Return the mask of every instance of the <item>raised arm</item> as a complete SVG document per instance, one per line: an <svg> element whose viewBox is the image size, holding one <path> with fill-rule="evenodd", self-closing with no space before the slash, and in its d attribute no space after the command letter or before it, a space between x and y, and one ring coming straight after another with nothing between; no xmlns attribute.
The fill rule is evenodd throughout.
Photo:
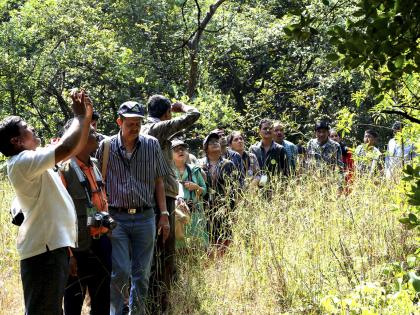
<svg viewBox="0 0 420 315"><path fill-rule="evenodd" d="M55 162L57 163L77 154L86 144L90 128L90 123L93 111L93 107L90 99L82 89L81 93L74 90L71 93L72 103L72 107L74 115L73 121L69 129L65 133L58 143L55 150Z"/></svg>

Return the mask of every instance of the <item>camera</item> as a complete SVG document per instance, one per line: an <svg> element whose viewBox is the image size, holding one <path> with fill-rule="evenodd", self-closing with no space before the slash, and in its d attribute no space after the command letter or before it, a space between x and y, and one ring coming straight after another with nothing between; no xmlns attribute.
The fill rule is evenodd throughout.
<svg viewBox="0 0 420 315"><path fill-rule="evenodd" d="M96 212L93 216L89 216L87 221L87 225L93 227L97 227L97 228L102 226L108 228L109 230L113 230L117 225L117 222L110 216L108 212Z"/></svg>

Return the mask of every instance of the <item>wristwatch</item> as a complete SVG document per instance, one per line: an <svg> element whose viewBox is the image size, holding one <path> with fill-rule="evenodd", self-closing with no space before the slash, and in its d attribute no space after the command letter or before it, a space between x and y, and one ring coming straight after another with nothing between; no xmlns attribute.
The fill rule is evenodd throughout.
<svg viewBox="0 0 420 315"><path fill-rule="evenodd" d="M168 216L168 218L170 214L169 213L166 209L165 211L161 211L160 214L161 216L164 215Z"/></svg>

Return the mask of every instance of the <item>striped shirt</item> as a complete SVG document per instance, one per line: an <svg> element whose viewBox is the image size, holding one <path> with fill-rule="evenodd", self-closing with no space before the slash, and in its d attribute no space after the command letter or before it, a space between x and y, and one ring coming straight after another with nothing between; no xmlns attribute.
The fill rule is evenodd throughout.
<svg viewBox="0 0 420 315"><path fill-rule="evenodd" d="M108 201L109 207L135 208L146 207L153 207L156 205L154 196L156 179L167 175L170 171L165 161L158 142L154 137L144 135L140 135L135 148L131 155L130 159L127 158L126 151L121 138L121 133L111 137L110 144L110 149L105 184L108 195ZM102 160L104 144L102 141L97 152L98 165L102 165Z"/></svg>

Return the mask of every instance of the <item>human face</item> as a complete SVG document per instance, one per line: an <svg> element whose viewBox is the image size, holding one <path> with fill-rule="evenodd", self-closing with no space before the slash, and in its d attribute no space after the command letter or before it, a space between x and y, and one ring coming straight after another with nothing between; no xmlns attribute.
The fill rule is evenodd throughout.
<svg viewBox="0 0 420 315"><path fill-rule="evenodd" d="M325 144L328 140L329 134L329 130L324 128L319 128L321 129L316 130L315 134L317 139L320 144Z"/></svg>
<svg viewBox="0 0 420 315"><path fill-rule="evenodd" d="M173 159L175 162L179 162L185 164L187 160L188 156L188 152L186 147L182 145L180 145L173 148Z"/></svg>
<svg viewBox="0 0 420 315"><path fill-rule="evenodd" d="M285 137L284 129L280 126L275 126L273 130L274 134L273 135L274 141L278 143L282 143Z"/></svg>
<svg viewBox="0 0 420 315"><path fill-rule="evenodd" d="M330 139L338 143L340 143L341 139L337 132L336 131L332 131L330 134Z"/></svg>
<svg viewBox="0 0 420 315"><path fill-rule="evenodd" d="M220 142L219 140L215 138L210 138L208 142L206 151L207 155L212 154L212 155L215 154L221 156L221 147Z"/></svg>
<svg viewBox="0 0 420 315"><path fill-rule="evenodd" d="M244 150L244 140L241 134L234 134L236 135L232 138L231 147L234 151L242 153Z"/></svg>
<svg viewBox="0 0 420 315"><path fill-rule="evenodd" d="M92 126L89 133L87 142L86 147L89 152L90 153L94 152L98 148L98 144L97 135L95 130Z"/></svg>
<svg viewBox="0 0 420 315"><path fill-rule="evenodd" d="M224 130L220 130L220 128L217 132L217 134L218 134L220 138L219 142L222 147L226 147L227 145L227 138L224 132Z"/></svg>
<svg viewBox="0 0 420 315"><path fill-rule="evenodd" d="M11 141L15 146L23 151L24 150L34 150L39 146L41 141L40 140L36 135L35 129L34 128L23 121L22 120L19 124L19 131L20 135L11 139Z"/></svg>
<svg viewBox="0 0 420 315"><path fill-rule="evenodd" d="M272 140L273 138L273 124L268 122L262 124L259 132L262 139L267 140Z"/></svg>
<svg viewBox="0 0 420 315"><path fill-rule="evenodd" d="M374 146L376 141L376 139L370 134L365 132L364 137L364 143L368 145L369 146Z"/></svg>
<svg viewBox="0 0 420 315"><path fill-rule="evenodd" d="M125 140L130 141L134 141L138 136L141 128L142 118L138 117L128 117L126 118L119 118L118 117L117 122L120 127L122 134L122 136Z"/></svg>

